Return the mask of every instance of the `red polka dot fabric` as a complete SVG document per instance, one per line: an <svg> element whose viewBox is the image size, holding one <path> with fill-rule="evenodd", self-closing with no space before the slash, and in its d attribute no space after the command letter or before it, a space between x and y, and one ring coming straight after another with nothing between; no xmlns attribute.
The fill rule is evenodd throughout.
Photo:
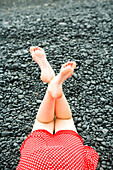
<svg viewBox="0 0 113 170"><path fill-rule="evenodd" d="M18 166L15 170L96 170L96 169L98 162L99 157L98 154L92 147L83 145L83 141L82 139L75 131L71 130L61 130L57 132L54 134L52 134L46 130L36 130L31 133L30 133L26 139L23 143L20 149L21 156L20 159Z"/></svg>

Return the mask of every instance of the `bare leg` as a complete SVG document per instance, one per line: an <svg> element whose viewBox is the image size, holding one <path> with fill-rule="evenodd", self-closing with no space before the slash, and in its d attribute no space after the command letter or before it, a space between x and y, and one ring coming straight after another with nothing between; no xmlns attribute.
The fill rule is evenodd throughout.
<svg viewBox="0 0 113 170"><path fill-rule="evenodd" d="M54 120L54 108L55 100L48 92L48 90L47 90L43 100L40 106L36 117L38 121L43 122L41 123L46 123L50 122Z"/></svg>
<svg viewBox="0 0 113 170"><path fill-rule="evenodd" d="M60 99L56 99L55 102L55 112L56 116L55 125L55 133L60 130L72 130L76 132L77 132L76 128L73 121L71 110L67 100L66 99L64 93L63 95Z"/></svg>
<svg viewBox="0 0 113 170"><path fill-rule="evenodd" d="M71 76L73 72L75 67L76 67L76 64L73 62L69 62L67 63L62 66L60 74L59 74L52 80L51 81L50 85L50 89L48 88L50 91L51 95L55 98L56 98L55 103L55 112L56 116L55 127L55 132L59 131L60 130L74 130L76 133L77 131L74 124L72 117L72 114L68 103L63 93L62 88L62 84L65 80ZM54 91L50 90L54 87Z"/></svg>
<svg viewBox="0 0 113 170"><path fill-rule="evenodd" d="M60 98L55 100L55 113L57 118L62 119L68 119L72 118L72 115L70 107L67 100L66 99L65 95L63 94L64 95Z"/></svg>
<svg viewBox="0 0 113 170"><path fill-rule="evenodd" d="M46 92L46 93L42 102L39 108L34 125L32 131L40 129L45 129L49 131L49 132L53 134L54 128L54 108L55 100L48 92L48 88ZM44 50L39 47L31 47L30 50L33 59L38 65L39 63L39 65L41 69L41 77L42 81L49 83L54 76L55 76L54 72L51 67L47 60L45 55Z"/></svg>

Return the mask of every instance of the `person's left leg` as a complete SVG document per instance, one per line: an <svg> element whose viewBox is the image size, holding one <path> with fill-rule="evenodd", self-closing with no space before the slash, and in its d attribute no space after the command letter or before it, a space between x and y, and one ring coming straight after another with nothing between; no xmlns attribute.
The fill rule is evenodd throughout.
<svg viewBox="0 0 113 170"><path fill-rule="evenodd" d="M36 119L34 124L33 129L32 131L40 129L44 129L48 131L53 134L54 130L54 108L55 100L48 92L48 90L47 90L43 100L39 108L38 112L36 116Z"/></svg>
<svg viewBox="0 0 113 170"><path fill-rule="evenodd" d="M54 108L55 100L48 92L48 87L47 90L43 100L39 108L38 112L36 116L36 118L32 131L40 129L44 129L48 131L53 134L54 130ZM39 63L39 65L41 69L41 78L43 82L49 83L54 76L55 76L54 72L51 67L47 60L45 55L44 50L39 47L31 47L30 50L33 59L38 65Z"/></svg>
<svg viewBox="0 0 113 170"><path fill-rule="evenodd" d="M46 93L42 102L40 106L36 117L38 121L42 122L43 123L47 123L53 121L54 117L54 108L55 100L48 92L48 88L46 92Z"/></svg>

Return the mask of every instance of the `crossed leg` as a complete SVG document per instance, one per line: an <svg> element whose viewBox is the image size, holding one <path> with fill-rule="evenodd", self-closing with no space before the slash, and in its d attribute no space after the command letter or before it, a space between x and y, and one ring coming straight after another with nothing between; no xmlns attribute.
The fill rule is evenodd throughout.
<svg viewBox="0 0 113 170"><path fill-rule="evenodd" d="M73 121L71 110L64 94L63 95L61 98L55 100L55 112L56 116L55 125L55 133L60 130L72 130L76 132L77 132L76 128Z"/></svg>
<svg viewBox="0 0 113 170"><path fill-rule="evenodd" d="M38 111L34 125L32 131L39 129L45 129L49 131L52 135L55 130L55 133L60 130L73 130L77 132L72 118L72 114L68 103L63 93L62 89L62 85L64 81L72 75L75 67L76 67L76 63L74 62L69 62L63 65L62 66L62 67L59 74L56 77L51 67L46 58L46 56L43 49L42 49L38 47L31 47L30 50L33 60L40 66L41 70L41 77L42 81L48 83L48 87L46 93ZM55 116L56 114L56 118L55 120Z"/></svg>

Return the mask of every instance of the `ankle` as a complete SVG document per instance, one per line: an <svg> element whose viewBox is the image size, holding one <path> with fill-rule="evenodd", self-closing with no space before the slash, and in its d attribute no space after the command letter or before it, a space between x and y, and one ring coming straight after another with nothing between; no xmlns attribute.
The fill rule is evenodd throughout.
<svg viewBox="0 0 113 170"><path fill-rule="evenodd" d="M49 86L51 85L48 85L47 91L46 92L49 96L50 97L53 99L55 98L52 96L52 92L50 87ZM51 83L47 83L49 84Z"/></svg>

